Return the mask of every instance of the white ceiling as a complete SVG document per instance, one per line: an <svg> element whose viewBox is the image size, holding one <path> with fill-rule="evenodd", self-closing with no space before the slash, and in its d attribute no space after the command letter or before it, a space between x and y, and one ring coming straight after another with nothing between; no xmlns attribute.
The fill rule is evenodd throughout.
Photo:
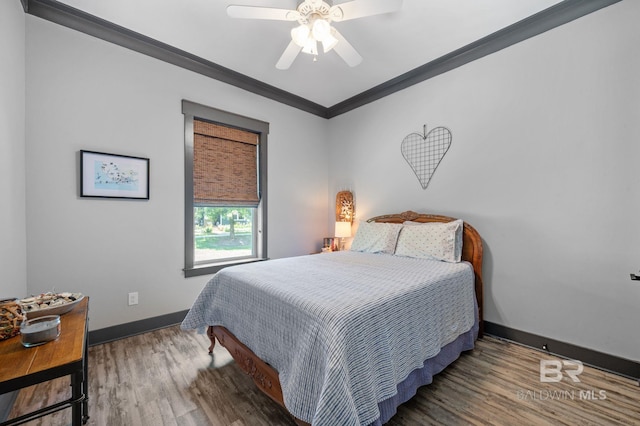
<svg viewBox="0 0 640 426"><path fill-rule="evenodd" d="M300 53L289 70L278 70L274 66L290 40L290 30L298 24L294 22L235 19L226 16L226 6L233 4L295 9L300 0L107 0L59 0L60 2L180 49L326 107L331 106L442 56L556 4L561 0L404 0L401 11L333 24L363 57L362 63L352 69L334 52L319 54L317 62L312 62L312 56ZM345 0L335 0L333 4L345 3Z"/></svg>

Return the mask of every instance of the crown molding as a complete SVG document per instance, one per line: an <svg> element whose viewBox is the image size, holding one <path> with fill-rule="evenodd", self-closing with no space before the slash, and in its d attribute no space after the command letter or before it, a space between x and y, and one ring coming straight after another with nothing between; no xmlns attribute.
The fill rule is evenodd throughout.
<svg viewBox="0 0 640 426"><path fill-rule="evenodd" d="M26 13L84 33L183 68L315 115L328 119L335 117L491 54L611 5L623 0L566 0L410 71L334 105L328 108L306 99L197 56L74 8L55 0L20 0Z"/></svg>
<svg viewBox="0 0 640 426"><path fill-rule="evenodd" d="M622 0L566 0L515 23L410 71L328 108L327 118L331 118L342 114L434 77L521 42L618 2Z"/></svg>
<svg viewBox="0 0 640 426"><path fill-rule="evenodd" d="M22 0L26 13L75 30L154 58L203 75L307 112L324 117L326 113L326 107L318 104L225 67L159 41L54 0Z"/></svg>

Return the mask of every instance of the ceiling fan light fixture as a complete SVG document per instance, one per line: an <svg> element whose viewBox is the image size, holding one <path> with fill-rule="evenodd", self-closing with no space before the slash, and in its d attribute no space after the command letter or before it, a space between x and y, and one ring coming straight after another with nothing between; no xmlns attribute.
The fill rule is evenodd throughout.
<svg viewBox="0 0 640 426"><path fill-rule="evenodd" d="M332 35L333 29L328 21L319 18L314 20L312 24L302 24L296 27L291 30L291 37L294 43L303 48L302 52L316 56L318 53L318 42L322 43L324 53L329 52L338 43L338 39Z"/></svg>
<svg viewBox="0 0 640 426"><path fill-rule="evenodd" d="M313 21L311 32L313 38L317 41L322 42L324 54L325 53L329 52L337 43L339 40L332 35L332 28L330 24L326 19L318 18Z"/></svg>
<svg viewBox="0 0 640 426"><path fill-rule="evenodd" d="M291 30L291 37L294 42L299 46L304 48L310 39L311 31L307 25L301 24L300 26L296 27Z"/></svg>
<svg viewBox="0 0 640 426"><path fill-rule="evenodd" d="M331 27L328 21L321 19L315 19L312 25L312 33L314 38L319 41L324 41L326 37L331 36Z"/></svg>
<svg viewBox="0 0 640 426"><path fill-rule="evenodd" d="M339 0L339 5L331 5L328 0L295 0L298 4L295 10L270 7L235 5L228 5L227 14L234 18L277 20L282 21L297 21L299 25L290 31L291 39L284 52L276 64L277 69L288 69L300 51L314 56L314 62L318 58L318 42L322 43L324 53L334 50L349 66L353 67L361 63L362 58L354 47L330 24L370 16L395 12L401 8L402 0Z"/></svg>
<svg viewBox="0 0 640 426"><path fill-rule="evenodd" d="M335 47L339 40L332 35L330 34L322 40L323 50L324 54L330 51Z"/></svg>

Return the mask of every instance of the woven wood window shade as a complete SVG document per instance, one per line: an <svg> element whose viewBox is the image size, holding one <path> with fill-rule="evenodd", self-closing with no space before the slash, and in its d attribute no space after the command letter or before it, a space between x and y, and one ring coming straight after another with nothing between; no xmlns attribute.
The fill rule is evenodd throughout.
<svg viewBox="0 0 640 426"><path fill-rule="evenodd" d="M257 152L258 154L258 134L214 124L209 122L194 119L194 154L193 158L194 178L194 204L212 206L244 206L257 207L259 201Z"/></svg>

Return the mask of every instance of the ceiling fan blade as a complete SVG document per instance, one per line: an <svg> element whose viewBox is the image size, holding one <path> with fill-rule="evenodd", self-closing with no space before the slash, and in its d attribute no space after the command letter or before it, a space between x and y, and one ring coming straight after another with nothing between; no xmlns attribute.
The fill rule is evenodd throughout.
<svg viewBox="0 0 640 426"><path fill-rule="evenodd" d="M289 68L299 53L302 47L298 45L292 40L287 47L276 64L277 69L285 70Z"/></svg>
<svg viewBox="0 0 640 426"><path fill-rule="evenodd" d="M360 18L380 14L394 12L400 9L402 5L402 0L352 0L352 1L332 6L329 13L333 21L338 22Z"/></svg>
<svg viewBox="0 0 640 426"><path fill-rule="evenodd" d="M256 19L292 21L296 21L300 16L299 12L295 10L273 8L235 5L229 5L227 8L227 15L233 18Z"/></svg>
<svg viewBox="0 0 640 426"><path fill-rule="evenodd" d="M354 67L361 63L363 58L360 55L346 39L334 28L332 28L332 35L338 40L337 44L332 48L350 67Z"/></svg>

